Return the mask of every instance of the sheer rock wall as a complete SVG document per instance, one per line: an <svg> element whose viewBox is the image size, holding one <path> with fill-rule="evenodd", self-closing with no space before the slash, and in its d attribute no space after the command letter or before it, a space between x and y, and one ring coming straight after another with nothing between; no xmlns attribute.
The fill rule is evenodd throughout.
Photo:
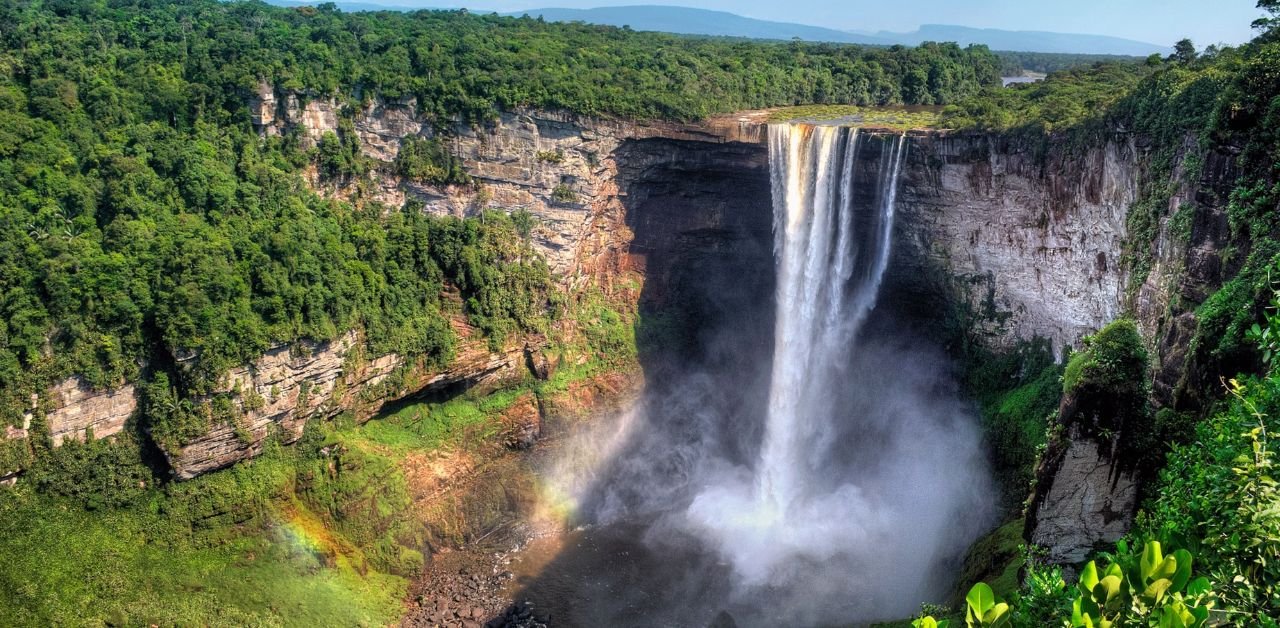
<svg viewBox="0 0 1280 628"><path fill-rule="evenodd" d="M706 276L735 277L765 300L772 297L771 217L765 128L757 117L727 116L699 124L648 124L583 117L559 112L516 111L480 128L451 121L438 126L419 114L414 102L376 99L352 106L333 99L305 97L264 86L248 105L252 121L263 135L298 133L305 144L313 144L349 117L365 154L380 163L366 185L308 177L321 193L397 207L414 200L434 214L467 216L486 208L529 211L538 219L533 238L566 292L593 285L618 298L663 307ZM1160 355L1178 358L1189 325L1169 309L1175 295L1208 293L1223 270L1212 265L1222 228L1212 217L1199 220L1191 244L1179 242L1162 218L1154 271L1133 291L1123 260L1127 210L1137 199L1149 156L1137 140L1121 135L1088 149L1040 154L1016 140L988 134L911 133L899 191L893 256L885 286L885 303L935 319L962 303L977 340L997 348L1012 346L1018 338L1048 337L1058 352L1128 310L1136 310L1144 334L1163 343ZM166 454L176 476L188 478L256 455L273 432L289 443L300 437L306 421L351 409L366 420L390 401L410 395L488 385L519 377L538 359L539 339L520 339L494 352L483 339L465 340L451 365L406 364L399 355L369 356L357 330L331 341L282 346L224 376L223 390L236 392L239 417ZM87 390L76 377L62 382L40 403L56 444L91 427L99 439L117 433L138 407L132 385L106 391ZM404 136L437 137L446 139L477 184L433 186L403 179L392 166ZM1182 189L1179 202L1202 200L1198 187ZM560 187L571 189L575 200L556 200ZM1180 364L1158 379L1178 380ZM877 168L872 150L860 168ZM702 311L715 310L713 294ZM399 385L384 385L393 372Z"/></svg>

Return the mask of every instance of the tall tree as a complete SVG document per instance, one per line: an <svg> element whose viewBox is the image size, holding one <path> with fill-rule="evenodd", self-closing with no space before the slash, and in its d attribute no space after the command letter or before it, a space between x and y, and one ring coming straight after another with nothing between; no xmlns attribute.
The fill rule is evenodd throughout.
<svg viewBox="0 0 1280 628"><path fill-rule="evenodd" d="M1259 18L1252 23L1253 27L1270 33L1280 26L1280 0L1258 0L1257 4L1257 8L1265 10L1269 13L1269 17Z"/></svg>
<svg viewBox="0 0 1280 628"><path fill-rule="evenodd" d="M1170 59L1185 64L1194 61L1197 57L1197 52L1193 42L1189 39L1185 38L1175 43L1174 48L1174 52Z"/></svg>

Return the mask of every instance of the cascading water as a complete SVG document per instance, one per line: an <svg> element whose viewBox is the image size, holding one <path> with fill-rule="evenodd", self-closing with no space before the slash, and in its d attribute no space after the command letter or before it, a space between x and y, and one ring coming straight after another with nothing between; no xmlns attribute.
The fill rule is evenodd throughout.
<svg viewBox="0 0 1280 628"><path fill-rule="evenodd" d="M704 462L692 475L699 486L683 516L686 526L717 549L736 574L744 607L766 589L781 617L800 625L880 613L908 613L924 600L935 599L948 583L936 573L988 523L992 509L982 498L989 485L972 420L956 397L943 359L889 324L889 335L859 334L874 308L889 261L898 185L907 148L906 137L870 134L848 127L788 124L769 127L777 279L774 347L767 412L758 457L751 465ZM799 609L820 609L803 618Z"/></svg>
<svg viewBox="0 0 1280 628"><path fill-rule="evenodd" d="M857 161L865 141L857 128L783 124L768 127L774 213L775 256L778 272L773 366L765 431L752 482L730 482L709 488L692 501L688 515L693 522L735 539L729 553L740 576L749 584L764 584L774 577L783 560L799 557L822 562L873 544L891 533L887 507L874 503L877 498L854 481L833 485L826 453L851 417L837 407L847 397L842 394L857 332L873 306L889 257L898 177L905 148L905 136L879 141L881 157L875 181L859 181ZM860 185L874 184L876 201L869 209L855 205ZM854 522L833 513L858 513Z"/></svg>
<svg viewBox="0 0 1280 628"><path fill-rule="evenodd" d="M774 202L775 252L778 264L775 346L765 437L757 474L757 497L765 515L785 521L792 502L803 498L811 474L821 471L812 464L831 441L835 416L832 390L852 348L855 335L875 301L889 257L897 184L906 139L903 135L883 151L877 186L878 207L874 213L859 218L854 210L854 168L860 144L859 129L831 126L773 125L769 127L770 164Z"/></svg>
<svg viewBox="0 0 1280 628"><path fill-rule="evenodd" d="M610 588L609 602L581 625L706 625L717 608L730 611L740 626L825 625L908 616L924 601L942 601L960 552L993 521L994 503L978 431L968 405L959 399L947 357L888 313L875 313L882 282L890 263L898 188L909 150L905 136L870 133L849 127L782 124L769 127L769 159L773 201L774 297L773 336L762 343L730 321L713 333L724 358L695 363L649 392L642 411L629 414L622 437L592 436L584 451L609 451L608 465L572 490L587 522L633 534L627 525L642 525L645 551L660 553L661 576ZM623 590L662 599L665 620L633 624L616 607L633 608L631 598L614 599ZM739 288L715 285L710 296ZM626 570L611 559L604 572ZM598 572L583 580L598 584ZM645 606L646 621L656 611Z"/></svg>

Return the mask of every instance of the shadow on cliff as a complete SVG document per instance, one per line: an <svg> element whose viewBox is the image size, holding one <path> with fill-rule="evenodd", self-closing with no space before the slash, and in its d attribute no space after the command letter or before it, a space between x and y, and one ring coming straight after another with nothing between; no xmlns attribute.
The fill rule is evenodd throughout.
<svg viewBox="0 0 1280 628"><path fill-rule="evenodd" d="M768 405L774 340L775 278L772 201L766 150L761 145L701 144L646 140L625 144L615 156L629 185L622 197L634 239L629 253L646 275L635 336L647 387L636 408L617 417L601 417L582 439L570 438L547 473L577 507L557 555L536 573L518 574L516 601L532 603L533 616L551 626L645 626L830 625L887 604L915 606L921 577L882 563L888 554L871 547L858 574L847 573L852 555L791 556L781 565L782 575L763 586L744 587L723 551L737 542L731 538L706 539L679 522L693 500L718 480L752 467L758 458ZM938 488L928 487L934 467L949 465L963 478L977 437L963 415L945 355L917 338L926 336L913 319L882 307L864 329L861 354L847 366L850 390L831 391L838 405L863 419L836 429L827 455L815 451L814 464L828 465L818 490L848 488L841 484L855 477L874 495L901 495L900 504L869 506L874 519L892 519L939 501ZM928 563L944 546L966 547L971 526L946 524L953 530L935 529L950 512L941 506L925 526L908 520L897 534L923 534L913 543ZM491 621L495 625L531 625L516 619L528 609L520 604ZM856 536L866 528L857 521L831 521L831 512L818 517ZM929 565L931 573L954 573L953 555ZM870 151L865 168L875 168L879 151ZM870 546L893 543L894 539L877 538ZM873 207L874 197L854 201ZM842 505L839 512L863 513Z"/></svg>
<svg viewBox="0 0 1280 628"><path fill-rule="evenodd" d="M761 145L642 140L625 143L617 153L627 226L635 236L626 255L646 275L634 334L647 388L635 407L617 417L601 417L596 432L566 446L568 459L580 454L589 460L557 461L558 468L544 470L572 487L578 506L559 554L536 575L524 577L515 599L532 603L535 617L553 626L706 624L710 621L688 617L689 609L709 608L713 615L730 590L729 572L716 555L678 538L655 538L656 505L688 497L687 456L711 447L706 438L723 439L713 447L745 463L756 454L767 400L773 324L774 266L772 248L772 209L766 149ZM598 450L612 430L618 441L603 460ZM490 623L504 626L524 607L517 607ZM707 430L709 416L720 424Z"/></svg>

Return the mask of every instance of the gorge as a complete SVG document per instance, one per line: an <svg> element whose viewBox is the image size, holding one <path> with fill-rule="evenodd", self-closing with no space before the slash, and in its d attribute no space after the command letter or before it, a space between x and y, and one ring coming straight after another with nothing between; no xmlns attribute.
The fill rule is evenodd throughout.
<svg viewBox="0 0 1280 628"><path fill-rule="evenodd" d="M1072 65L1039 83L1000 88L998 68L1017 59L950 43L888 48L710 40L445 10L347 15L333 6L279 8L251 2L19 2L0 14L0 268L0 625L774 626L856 625L1008 614L1015 628L1055 624L1073 612L1176 616L1187 626L1254 616L1280 615L1269 436L1280 413L1280 319L1270 310L1280 237L1274 32L1238 49L1180 46L1172 57ZM1097 575L1117 578L1134 603L1103 609Z"/></svg>
<svg viewBox="0 0 1280 628"><path fill-rule="evenodd" d="M1033 337L1047 338L1059 353L1119 314L1127 290L1121 264L1125 211L1135 198L1144 167L1139 149L1121 139L1077 156L1055 155L1043 161L1022 146L987 136L766 125L755 115L727 116L704 126L637 126L533 111L509 115L482 133L459 126L455 148L494 207L529 210L539 221L531 236L565 286L595 286L639 311L672 316L684 354L639 356L651 389L642 402L648 416L615 455L615 472L577 489L580 521L661 523L721 551L742 582L800 590L822 579L829 587L770 604L775 616L747 602L746 617L800 617L800 608L822 608L814 622L878 611L883 619L909 613L919 601L944 595L948 577L925 577L957 564L957 551L992 523L995 512L974 426L937 347L950 325L964 325L984 347L1002 348ZM253 390L271 401L260 410L247 410L251 440L230 424L193 440L169 459L178 477L190 477L258 454L279 422L288 441L301 437L304 425L359 402L367 419L388 399L453 387L491 389L520 379L527 364L554 361L534 338L495 351L475 342L443 371L417 370L414 381L389 390L376 385L401 364L397 355L370 356L354 371L347 356L361 339L354 336L306 350L283 349L230 377L225 389ZM128 389L57 397L45 418L55 436L93 429L97 438L111 437L136 406ZM266 136L298 128L313 141L337 130L336 106L264 89L252 104L256 123ZM431 130L411 114L414 106L375 101L355 122L362 150L384 161L394 161L400 135ZM372 194L390 203L420 198L426 211L453 215L474 205L475 188L425 187L384 174ZM759 501L767 491L796 494L819 476L822 499L797 501L792 515ZM932 549L879 542L880 551L866 554L868 540L904 532L937 543ZM829 225L832 239L804 256L806 235L787 226ZM868 570L848 565L896 565L901 577L868 585ZM796 320L793 339L743 341L772 338L774 321ZM818 416L878 416L872 423L825 424ZM550 198L568 180L582 199L568 205ZM881 302L856 352L848 352L878 297ZM470 522L461 536L479 537L495 518ZM1114 510L1133 511L1137 495L1122 490ZM896 516L883 499L913 494ZM1112 492L1103 474L1096 489L1105 502ZM776 576L803 563L809 575ZM806 220L808 205L833 208ZM687 515L668 507L692 499ZM868 528L831 526L866 519ZM802 376L781 389L773 379ZM859 390L893 391L892 395L858 395ZM775 244L771 231L794 238ZM774 278L775 248L783 265ZM788 149L785 128L797 130ZM356 193L339 185L330 194Z"/></svg>
<svg viewBox="0 0 1280 628"><path fill-rule="evenodd" d="M932 345L958 324L981 345L999 349L1033 337L1047 338L1058 354L1118 315L1130 290L1122 264L1126 208L1135 201L1145 167L1141 149L1122 137L1079 155L1036 156L1015 142L980 135L772 126L750 115L724 117L706 126L635 126L540 112L510 114L482 133L459 126L454 147L495 207L528 210L539 220L532 237L564 286L595 286L639 311L672 315L679 337L689 339L678 367L670 355L640 355L650 386L647 417L612 464L622 470L577 489L582 522L658 521L721 552L747 585L808 589L819 579L830 587L770 605L776 616L748 603L736 617L801 617L800 608L823 608L813 622L877 611L883 619L910 613L919 600L943 596L949 579L924 576L953 570L960 549L992 523L996 512L971 417L949 379L946 357ZM252 390L270 400L260 411L246 408L250 440L230 424L191 441L168 459L178 477L188 478L258 454L279 423L288 442L303 435L303 425L359 403L361 417L371 417L386 399L455 387L489 389L520 380L527 364L555 361L534 338L493 350L473 342L443 371L420 370L396 390L376 386L403 363L396 355L370 356L354 371L348 355L362 340L353 335L300 352L286 347L229 376L225 389ZM132 389L54 395L45 419L56 439L92 429L97 438L110 437L136 408ZM337 130L336 106L264 89L253 104L255 122L266 136L297 128L314 141ZM400 135L431 130L412 115L413 105L376 102L354 121L364 152L384 161L394 161ZM373 196L391 203L420 198L426 211L453 215L474 205L475 189L426 187L382 174ZM1063 481L1092 487L1106 512L1136 509L1136 494L1096 473ZM1059 530L1041 541L1069 538L1077 545L1056 550L1070 556L1126 529L1110 525L1101 539ZM800 493L819 476L818 500L797 502L791 515L762 495ZM1160 293L1143 287L1147 328L1166 326ZM1071 498L1053 497L1046 508L1053 521L1101 515L1075 511ZM1110 464L1101 450L1086 450L1069 472ZM895 565L899 579L874 578L853 565ZM937 543L931 548L870 541L905 534ZM879 295L881 320L867 320L866 341L848 352ZM582 199L567 205L550 197L567 180ZM879 417L871 423L825 424L818 416ZM474 520L461 536L479 537L497 518ZM807 224L835 239L805 247ZM1163 290L1169 280L1157 272L1145 284ZM671 501L691 501L687 515L670 510ZM899 515L883 499L906 499ZM833 209L807 219L809 205ZM857 390L894 391L892 395L858 395ZM1177 261L1177 243L1162 258ZM774 278L775 249L783 266ZM792 238L774 243L771 231ZM867 520L867 527L836 524ZM355 193L339 185L328 193Z"/></svg>

